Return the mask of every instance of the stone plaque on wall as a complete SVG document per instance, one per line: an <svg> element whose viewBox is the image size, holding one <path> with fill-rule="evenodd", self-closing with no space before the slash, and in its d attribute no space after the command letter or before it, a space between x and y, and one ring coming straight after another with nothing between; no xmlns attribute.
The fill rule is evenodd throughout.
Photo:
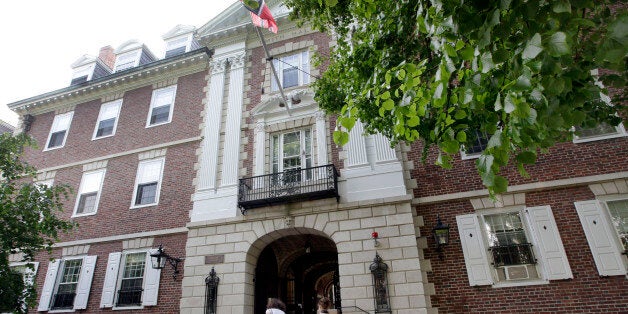
<svg viewBox="0 0 628 314"><path fill-rule="evenodd" d="M217 255L209 255L205 256L205 264L216 264L223 263L224 261L224 254L221 254Z"/></svg>

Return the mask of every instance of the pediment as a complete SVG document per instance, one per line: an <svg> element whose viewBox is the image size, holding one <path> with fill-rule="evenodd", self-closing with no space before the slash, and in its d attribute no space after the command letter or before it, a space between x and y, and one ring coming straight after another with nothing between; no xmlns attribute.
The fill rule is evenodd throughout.
<svg viewBox="0 0 628 314"><path fill-rule="evenodd" d="M180 24L178 25L177 25L172 29L166 33L162 35L162 39L165 40L179 36L187 34L192 33L196 30L196 26L184 25Z"/></svg>
<svg viewBox="0 0 628 314"><path fill-rule="evenodd" d="M284 115L292 111L299 111L317 110L318 108L313 98L314 94L309 88L305 87L306 88L299 88L284 92L289 103L284 106L279 105L284 102L279 92L275 92L269 95L262 95L262 98L259 104L252 110L251 115L254 117L271 117Z"/></svg>
<svg viewBox="0 0 628 314"><path fill-rule="evenodd" d="M85 54L85 55L82 56L73 63L71 64L71 68L75 69L76 68L90 64L96 62L97 58L93 56Z"/></svg>
<svg viewBox="0 0 628 314"><path fill-rule="evenodd" d="M239 1L237 1L204 25L199 28L197 32L199 39L208 36L218 36L232 32L240 27L244 28L248 25L251 25L251 20L249 11L245 9ZM272 13L275 20L287 16L290 11L283 3L282 1L276 0L270 0L265 2Z"/></svg>
<svg viewBox="0 0 628 314"><path fill-rule="evenodd" d="M139 49L141 49L144 45L138 41L134 39L132 39L120 45L114 52L116 55L134 50Z"/></svg>

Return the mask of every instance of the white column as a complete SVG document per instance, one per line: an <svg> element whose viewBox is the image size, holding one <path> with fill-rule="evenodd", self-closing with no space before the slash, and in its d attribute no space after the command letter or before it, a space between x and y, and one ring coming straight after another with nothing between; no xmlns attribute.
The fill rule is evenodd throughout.
<svg viewBox="0 0 628 314"><path fill-rule="evenodd" d="M255 176L264 175L265 152L266 142L266 137L265 126L264 122L258 121L256 125L254 130L255 134L254 151L254 156L253 175Z"/></svg>
<svg viewBox="0 0 628 314"><path fill-rule="evenodd" d="M327 146L327 141L326 143L327 138L326 133L327 135L326 122L326 117L325 113L321 111L316 113L316 136L317 150L318 166L328 165Z"/></svg>
<svg viewBox="0 0 628 314"><path fill-rule="evenodd" d="M211 189L215 188L216 183L219 142L222 103L224 86L225 70L225 59L210 60L212 71L210 86L208 93L208 102L205 109L205 113L202 148L199 173L198 190Z"/></svg>
<svg viewBox="0 0 628 314"><path fill-rule="evenodd" d="M231 67L229 89L225 139L222 166L222 175L221 186L232 186L237 184L238 176L241 125L243 100L243 76L245 57L245 53L243 52L228 58Z"/></svg>
<svg viewBox="0 0 628 314"><path fill-rule="evenodd" d="M358 166L367 165L368 163L364 134L363 124L357 120L349 135L350 141L346 144L347 154L346 167Z"/></svg>
<svg viewBox="0 0 628 314"><path fill-rule="evenodd" d="M374 134L373 137L374 144L376 152L376 162L395 161L397 160L395 150L390 147L390 142L387 138L380 134Z"/></svg>

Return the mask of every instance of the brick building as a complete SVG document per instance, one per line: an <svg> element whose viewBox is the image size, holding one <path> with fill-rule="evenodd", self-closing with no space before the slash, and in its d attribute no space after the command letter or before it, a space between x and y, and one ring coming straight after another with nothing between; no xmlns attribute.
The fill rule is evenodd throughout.
<svg viewBox="0 0 628 314"><path fill-rule="evenodd" d="M72 190L65 204L62 217L77 222L79 226L70 234L63 236L51 255L41 254L35 262L39 304L37 311L63 312L79 310L87 312L140 309L153 313L178 312L178 300L181 293L181 275L174 281L170 268L163 271L151 268L150 253L160 245L172 257L184 257L187 234L188 213L192 207L194 167L201 136L198 131L211 52L198 46L192 36L194 28L179 25L163 37L167 57L159 59L145 46L135 41L126 42L115 50L109 46L102 48L98 57L82 56L72 66L74 74L68 87L13 103L8 106L21 115L20 130L29 134L38 142L39 148L26 151L26 161L38 169L38 184L67 184ZM19 256L14 256L14 261L19 263Z"/></svg>
<svg viewBox="0 0 628 314"><path fill-rule="evenodd" d="M76 193L68 202L66 216L80 223L78 230L58 244L50 265L42 254L36 279L42 293L39 311L52 310L61 286L70 286L55 268L78 273L73 308L89 312L112 311L203 313L206 306L216 305L217 313L263 313L267 297L279 297L287 303L289 313L313 313L317 297L328 296L342 313L593 312L621 313L627 308L626 243L628 200L628 140L624 127L586 130L572 143L561 143L527 169L531 178L521 178L514 169L505 170L511 187L496 203L490 201L473 165L485 141L462 153L451 171L433 166L434 152L421 164L420 144L392 148L381 135L363 135L360 122L352 131L350 143L340 149L332 141L336 118L325 115L314 101L309 84L326 66L315 67L311 57L317 53L326 54L333 39L287 20L288 10L278 0L267 1L280 29L276 35L263 31L272 60L268 60L248 14L238 1L199 29L179 26L164 36L168 48L164 59L157 60L143 45L129 41L117 49L103 48L100 58L81 57L74 65L73 86L9 105L23 116L21 125L42 144L42 149L30 152L29 159L40 171L40 179L70 184ZM152 270L147 252L161 244L170 256L185 258L176 281L171 279L172 269ZM431 235L438 218L450 227L449 245L438 247ZM215 298L207 294L206 279L212 271L220 278ZM121 289L135 280L143 285L141 295ZM269 63L275 63L278 80L284 88L285 98L280 94ZM126 270L144 269L142 276L128 277ZM385 281L373 274L385 268ZM119 304L121 290L127 301Z"/></svg>

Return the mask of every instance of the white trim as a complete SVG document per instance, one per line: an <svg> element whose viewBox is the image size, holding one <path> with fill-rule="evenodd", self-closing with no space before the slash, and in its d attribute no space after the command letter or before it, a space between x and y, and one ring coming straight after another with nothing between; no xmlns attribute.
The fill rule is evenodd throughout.
<svg viewBox="0 0 628 314"><path fill-rule="evenodd" d="M133 198L132 197L131 209L151 206L155 206L159 204L160 191L163 178L164 169L165 163L165 157L161 157L157 158L139 161L138 165L134 187ZM143 166L153 163L157 163L158 162L160 163L159 168L159 178L157 184L155 195L155 199L154 203L146 204L142 204L136 205L136 201L138 186L143 183L147 183L150 181L141 181L142 172Z"/></svg>
<svg viewBox="0 0 628 314"><path fill-rule="evenodd" d="M628 172L618 172L614 173L570 178L517 185L508 187L508 193L523 192L552 188L567 187L571 186L584 185L592 183L628 178ZM425 197L413 198L413 205L436 203L461 199L480 197L489 195L488 190L484 189L464 192L451 193Z"/></svg>
<svg viewBox="0 0 628 314"><path fill-rule="evenodd" d="M121 110L121 106L123 101L122 99L112 101L101 104L99 113L93 133L92 140L95 140L110 137L115 135L117 129L117 125L119 120L119 114ZM106 109L113 106L117 107L113 129L111 134L97 137L97 134L99 127L100 122L113 118L111 117L104 119L102 119L107 117L102 116L106 113Z"/></svg>
<svg viewBox="0 0 628 314"><path fill-rule="evenodd" d="M135 233L112 236L106 237L87 239L65 242L61 242L53 244L53 247L57 248L74 246L78 245L93 244L98 243L120 241L124 240L140 238L158 236L162 236L175 234L186 233L189 231L187 227L178 227L180 228L165 229L146 232Z"/></svg>
<svg viewBox="0 0 628 314"><path fill-rule="evenodd" d="M154 90L153 90L151 98L151 102L148 113L146 123L146 128L167 124L171 122L172 120L175 103L176 93L177 89L177 85L173 85L166 87ZM167 121L151 124L151 117L154 109L156 108L157 102L162 94L166 95L165 97L171 96L169 107L169 113Z"/></svg>
<svg viewBox="0 0 628 314"><path fill-rule="evenodd" d="M106 169L102 168L104 169L100 169L93 171L85 172L83 173L81 181L77 195L73 212L72 217L77 217L95 215L98 210L99 200L101 195L104 178L106 173ZM86 181L86 176L97 174L100 173L100 176L97 190L95 191L97 194L93 212L85 213L80 213L82 214L77 213L81 197L82 194L89 193L93 193L93 190L83 191L83 190L87 184Z"/></svg>
<svg viewBox="0 0 628 314"><path fill-rule="evenodd" d="M628 136L628 131L627 133L623 125L624 124L619 124L619 125L614 127L616 131L615 133L607 133L594 136L585 137L581 138L574 134L573 141L574 144L583 143L602 140L609 139L624 137Z"/></svg>
<svg viewBox="0 0 628 314"><path fill-rule="evenodd" d="M116 60L113 69L113 73L123 71L138 66L141 58L142 50L140 45L140 48L136 48L132 50L123 52L116 55ZM121 65L125 65L123 68L119 68L120 64L121 58L126 58L130 60L133 59L132 61L128 61ZM120 50L121 48L116 49Z"/></svg>
<svg viewBox="0 0 628 314"><path fill-rule="evenodd" d="M72 111L65 113L56 115L51 126L47 140L43 151L47 151L56 149L64 147L69 133L74 111ZM63 140L61 145L49 148L51 138L52 134L60 131L64 129L58 129L61 122L60 120L67 116L69 116L69 120L67 123L67 127L65 128L65 132Z"/></svg>

